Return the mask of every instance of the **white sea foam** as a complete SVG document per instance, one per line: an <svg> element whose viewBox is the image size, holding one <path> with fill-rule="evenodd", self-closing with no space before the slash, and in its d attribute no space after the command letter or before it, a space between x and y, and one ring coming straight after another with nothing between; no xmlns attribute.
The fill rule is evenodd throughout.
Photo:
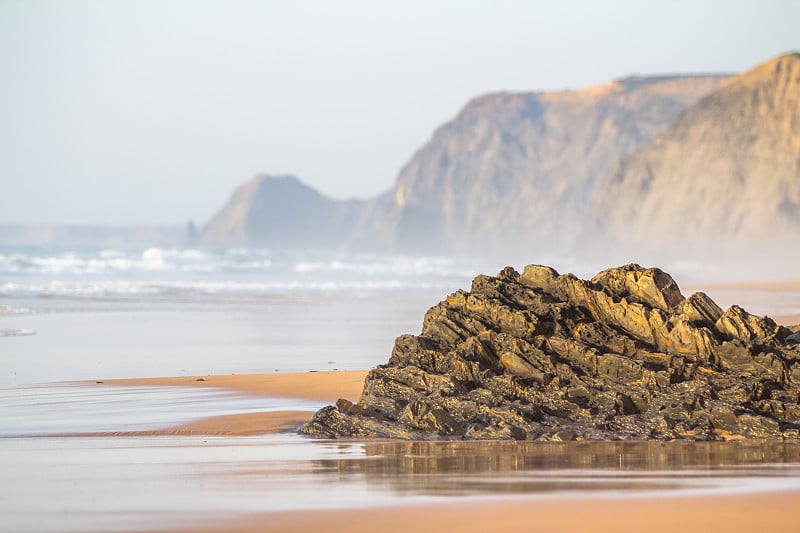
<svg viewBox="0 0 800 533"><path fill-rule="evenodd" d="M222 295L229 297L256 297L277 293L306 292L350 292L431 289L453 290L466 284L477 273L483 271L476 266L445 258L334 254L314 252L278 252L260 249L235 248L209 251L203 250L154 247L137 251L114 249L80 250L0 249L0 297L35 298L82 298L101 299L157 297L161 299ZM28 306L23 300L15 305Z"/></svg>
<svg viewBox="0 0 800 533"><path fill-rule="evenodd" d="M474 276L474 271L459 266L452 260L441 258L399 258L385 258L381 260L369 260L357 261L336 259L327 261L301 261L296 263L293 270L297 273L324 272L362 274L368 276L392 275L404 277L421 276L444 277L467 277Z"/></svg>
<svg viewBox="0 0 800 533"><path fill-rule="evenodd" d="M237 248L213 252L188 249L170 249L153 247L140 252L105 249L94 252L65 251L54 253L0 253L0 274L18 274L77 275L113 273L151 273L155 272L180 273L260 272L274 268L301 274L318 272L331 273L357 274L366 276L437 277L466 277L474 275L473 270L446 258L370 257L305 257L301 254L276 256L265 250L252 250Z"/></svg>
<svg viewBox="0 0 800 533"><path fill-rule="evenodd" d="M184 250L178 249L150 248L140 252L127 252L119 250L108 249L87 253L68 251L48 254L38 253L0 253L0 274L43 274L55 276L66 275L87 275L97 274L170 272L179 273L207 273L243 271L252 272L262 271L271 268L272 260L260 254L244 253L240 250L211 253L189 249Z"/></svg>
<svg viewBox="0 0 800 533"><path fill-rule="evenodd" d="M32 330L16 328L0 328L0 337L10 337L27 336L34 335L37 333Z"/></svg>
<svg viewBox="0 0 800 533"><path fill-rule="evenodd" d="M16 307L5 305L0 305L0 316L6 316L25 315L34 313L35 311L28 307Z"/></svg>
<svg viewBox="0 0 800 533"><path fill-rule="evenodd" d="M380 291L406 289L454 289L453 284L442 282L386 280L344 281L323 280L317 281L303 281L299 280L254 282L224 281L191 281L169 280L144 281L140 280L82 281L50 280L42 282L8 282L0 284L0 296L15 297L131 297L158 296L222 295L233 296L262 296L275 293L298 292L339 292Z"/></svg>

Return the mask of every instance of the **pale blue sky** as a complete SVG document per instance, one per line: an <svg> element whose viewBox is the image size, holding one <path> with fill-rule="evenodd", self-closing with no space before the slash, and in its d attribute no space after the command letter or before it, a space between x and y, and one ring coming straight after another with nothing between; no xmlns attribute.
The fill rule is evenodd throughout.
<svg viewBox="0 0 800 533"><path fill-rule="evenodd" d="M291 173L333 197L369 196L390 188L398 171L436 127L453 116L473 96L492 91L579 88L634 73L743 71L777 54L800 47L800 1L583 1L524 2L412 1L398 2L206 1L0 1L0 223L137 224L180 224L190 217L202 224L227 198L233 188L257 173Z"/></svg>

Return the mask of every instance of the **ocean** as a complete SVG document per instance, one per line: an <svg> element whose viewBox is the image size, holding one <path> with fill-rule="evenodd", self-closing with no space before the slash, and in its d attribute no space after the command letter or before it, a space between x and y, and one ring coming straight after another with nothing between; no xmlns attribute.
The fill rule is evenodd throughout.
<svg viewBox="0 0 800 533"><path fill-rule="evenodd" d="M253 373L368 368L388 359L394 337L402 333L418 333L425 310L458 288L467 288L474 274L485 271L487 265L434 257L413 258L239 249L208 250L156 248L138 249L68 249L8 247L0 250L0 352L4 361L0 384L26 384L67 380L219 373Z"/></svg>
<svg viewBox="0 0 800 533"><path fill-rule="evenodd" d="M475 274L494 274L508 263L494 259L396 256L234 248L211 250L168 248L77 248L0 246L0 384L15 385L69 380L221 373L255 373L369 368L388 360L394 338L403 333L418 333L426 310L456 289L468 289ZM800 314L800 290L753 290L746 287L724 287L708 290L696 282L715 280L702 265L680 264L672 275L692 289L705 290L724 307L737 303L754 313L780 316ZM579 264L567 258L531 256L527 263L551 264L563 272L589 277L605 266ZM520 270L525 264L511 264Z"/></svg>

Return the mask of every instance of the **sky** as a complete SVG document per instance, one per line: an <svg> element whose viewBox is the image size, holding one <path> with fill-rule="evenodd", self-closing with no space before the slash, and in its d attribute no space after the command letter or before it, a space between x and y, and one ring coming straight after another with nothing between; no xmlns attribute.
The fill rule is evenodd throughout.
<svg viewBox="0 0 800 533"><path fill-rule="evenodd" d="M631 74L741 72L780 53L800 48L800 2L791 0L719 1L402 1L170 1L0 0L0 224L137 225L203 223L226 201L235 187L258 173L291 174L333 198L369 197L391 188L400 169L443 123L453 117L472 97L489 92L547 90L587 87Z"/></svg>

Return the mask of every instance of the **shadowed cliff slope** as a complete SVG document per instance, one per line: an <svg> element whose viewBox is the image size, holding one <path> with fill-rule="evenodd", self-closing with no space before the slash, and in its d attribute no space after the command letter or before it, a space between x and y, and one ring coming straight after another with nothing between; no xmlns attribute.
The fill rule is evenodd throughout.
<svg viewBox="0 0 800 533"><path fill-rule="evenodd" d="M259 175L236 189L227 203L203 228L200 239L202 244L210 246L243 246L289 248L335 248L345 246L356 228L373 223L374 212L387 202L387 197L378 197L372 200L356 200L338 201L322 195L293 176L273 176Z"/></svg>
<svg viewBox="0 0 800 533"><path fill-rule="evenodd" d="M521 275L508 266L495 277L476 276L469 292L456 291L426 313L420 335L398 336L389 362L370 371L357 405L343 399L319 411L300 433L317 436L391 437L408 439L497 438L560 440L591 439L675 439L708 440L739 437L798 438L800 427L800 335L767 318L753 316L735 305L725 312L702 292L684 298L672 277L662 271L633 265L602 271L589 282L558 273L549 267L531 265Z"/></svg>

